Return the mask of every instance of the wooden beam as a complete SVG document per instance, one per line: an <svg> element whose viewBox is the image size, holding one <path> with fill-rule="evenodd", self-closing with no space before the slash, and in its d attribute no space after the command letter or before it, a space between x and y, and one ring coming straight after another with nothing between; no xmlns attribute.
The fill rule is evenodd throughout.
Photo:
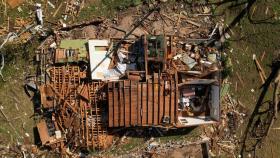
<svg viewBox="0 0 280 158"><path fill-rule="evenodd" d="M237 77L240 82L242 86L243 87L244 87L244 83L241 77L237 71L236 72Z"/></svg>

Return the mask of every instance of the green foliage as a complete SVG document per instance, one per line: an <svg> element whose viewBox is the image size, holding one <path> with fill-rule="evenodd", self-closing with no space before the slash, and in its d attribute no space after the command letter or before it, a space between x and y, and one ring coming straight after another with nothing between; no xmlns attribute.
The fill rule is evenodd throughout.
<svg viewBox="0 0 280 158"><path fill-rule="evenodd" d="M232 63L230 57L224 54L222 54L221 59L222 64L223 68L222 73L221 71L222 77L224 79L232 75L233 71L233 68Z"/></svg>
<svg viewBox="0 0 280 158"><path fill-rule="evenodd" d="M83 9L82 10L79 15L79 20L83 20L92 18L94 16L103 16L108 18L112 18L115 14L118 11L127 9L129 7L134 7L139 5L143 3L144 0L102 0L102 1L94 3Z"/></svg>

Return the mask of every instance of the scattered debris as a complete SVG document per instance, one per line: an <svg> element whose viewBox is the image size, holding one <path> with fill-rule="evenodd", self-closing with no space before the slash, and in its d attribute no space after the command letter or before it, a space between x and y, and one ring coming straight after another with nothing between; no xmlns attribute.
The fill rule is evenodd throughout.
<svg viewBox="0 0 280 158"><path fill-rule="evenodd" d="M253 54L253 59L256 65L257 69L258 72L262 82L262 84L264 84L266 79L267 79L266 74L265 76L265 72L261 66L258 60L257 59L255 54Z"/></svg>
<svg viewBox="0 0 280 158"><path fill-rule="evenodd" d="M83 7L84 0L71 0L66 2L66 8L60 23L55 23L45 20L53 25L53 35L47 37L46 29L43 25L44 18L41 3L36 3L36 13L37 26L25 19L17 19L16 26L20 33L9 33L1 48L8 41L26 33L27 40L37 33L46 38L36 50L36 61L38 68L36 79L27 83L26 87L34 92L32 98L38 99L40 104L35 114L40 116L37 127L42 145L63 155L75 156L76 152L83 149L95 149L100 150L108 148L113 144L112 134L115 129L134 127L153 127L158 135L163 136L162 129L170 129L201 125L205 125L205 137L209 137L207 141L203 139L196 142L186 142L182 140L175 142L169 142L165 144L155 141L149 142L143 153L149 155L164 155L173 149L188 148L198 144L202 149L196 146L197 150L207 156L221 150L232 153L236 148L235 131L239 126L246 114L240 112L241 105L228 94L229 84L223 90L223 104L227 104L223 109L220 105L220 94L221 80L220 76L221 64L221 42L216 40L222 35L223 29L221 23L214 23L211 17L210 7L205 7L192 13L184 11L176 12L166 9L153 8L147 12L147 8L141 8L143 13L133 16L129 15L121 16L112 20L99 18L74 24L66 24L67 19L76 17ZM63 5L63 1L59 5L45 0L45 6L50 6L54 11L51 17L56 17ZM0 74L3 79L1 71L4 67L4 57L2 53ZM123 135L119 142L123 143L127 140L127 136ZM88 38L86 31L91 33L95 38ZM240 83L244 86L244 82L237 72ZM20 150L25 155L29 154L29 150ZM217 139L217 133L222 133L222 137ZM229 34L225 34L225 39L231 38ZM25 137L29 137L29 133L25 133ZM36 98L35 93L41 94ZM23 32L21 26L25 26ZM213 148L213 152L208 150Z"/></svg>
<svg viewBox="0 0 280 158"><path fill-rule="evenodd" d="M179 21L175 24L166 21L162 18L173 16L165 12L165 16L161 16L163 11L156 8L148 12L142 18L130 20L136 21L133 28L124 35L118 37L119 30L126 30L130 28L116 27L121 29L113 29L114 23L104 19L96 19L59 28L55 32L55 37L48 37L38 49L39 54L38 58L40 75L37 80L42 81L38 84L44 116L38 126L40 137L44 146L49 146L54 149L58 149L63 155L66 148L72 150L79 146L83 146L87 148L104 149L112 144L110 137L111 128L121 127L148 126L157 126L163 128L179 128L204 124L212 124L220 121L219 110L220 112L219 95L220 83L219 72L221 65L219 60L220 50L214 46L204 46L209 44L209 40L213 40L217 34L218 25L206 20L207 26L200 21L189 18L187 13L182 12ZM92 26L100 32L95 32L96 39L86 40L74 38L75 32L87 26ZM165 21L165 27L164 31L160 30L161 21ZM68 8L76 8L77 4L69 3ZM160 129L156 128L157 134L163 135ZM185 25L190 25L190 29L184 29ZM151 143L150 149L154 147L156 143ZM148 32L157 32L154 34L145 34ZM142 26L145 26L145 31L141 31ZM191 32L196 27L196 34ZM76 12L65 15L75 15ZM179 29L181 27L180 33L176 33ZM109 39L105 34L110 34ZM124 22L128 18L123 17Z"/></svg>
<svg viewBox="0 0 280 158"><path fill-rule="evenodd" d="M41 4L40 3L36 3L35 7L36 5L36 16L38 24L39 25L43 25L43 12L41 6Z"/></svg>
<svg viewBox="0 0 280 158"><path fill-rule="evenodd" d="M222 106L221 113L221 117L220 124L213 125L205 127L204 130L204 134L211 139L210 143L211 141L210 147L211 145L211 152L215 154L216 155L221 155L221 153L228 153L234 156L236 152L239 141L238 137L236 136L236 132L239 127L243 124L244 120L247 115L247 109L245 109L243 104L241 102L231 98L231 97L228 93L227 95L223 97L221 102Z"/></svg>
<svg viewBox="0 0 280 158"><path fill-rule="evenodd" d="M15 8L22 4L25 0L6 0L8 1L4 1L8 3L11 8Z"/></svg>

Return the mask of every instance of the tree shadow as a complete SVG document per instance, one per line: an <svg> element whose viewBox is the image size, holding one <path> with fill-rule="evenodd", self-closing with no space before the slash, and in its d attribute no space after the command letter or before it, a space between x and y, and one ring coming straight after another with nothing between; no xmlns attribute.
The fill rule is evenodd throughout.
<svg viewBox="0 0 280 158"><path fill-rule="evenodd" d="M249 119L248 123L241 142L241 148L240 155L243 157L246 152L252 152L252 150L255 154L256 148L262 142L266 135L269 127L269 122L271 122L273 118L274 120L273 112L270 110L262 110L265 109L271 109L272 104L269 102L264 102L265 97L269 89L270 84L271 84L277 75L280 67L280 63L279 61L277 62L272 64L271 68L272 70L271 74L269 76L266 81L262 86L262 91L259 97L253 112ZM268 107L265 106L268 105Z"/></svg>
<svg viewBox="0 0 280 158"><path fill-rule="evenodd" d="M149 127L140 127L122 128L123 129L115 128L115 129L113 128L109 129L109 134L111 134L117 136L121 136L125 135L130 137L141 138L149 138L154 137L156 138L174 136L180 136L189 134L198 126L194 126L194 127L183 128L169 129L168 130L163 128Z"/></svg>
<svg viewBox="0 0 280 158"><path fill-rule="evenodd" d="M234 19L228 26L228 27L225 28L225 32L223 33L227 33L228 32L242 20L240 19L243 19L245 15L248 15L246 14L250 12L249 11L253 5L256 1L257 0L250 0L246 1L248 2L245 8L243 9L242 10Z"/></svg>

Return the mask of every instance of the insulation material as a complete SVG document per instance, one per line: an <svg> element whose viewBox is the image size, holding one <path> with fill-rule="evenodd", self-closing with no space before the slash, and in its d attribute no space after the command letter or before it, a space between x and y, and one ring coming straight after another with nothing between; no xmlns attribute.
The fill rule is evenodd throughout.
<svg viewBox="0 0 280 158"><path fill-rule="evenodd" d="M94 80L104 80L105 78L105 74L109 67L111 60L110 56L107 54L109 53L108 51L109 41L107 40L89 40L88 44L89 46L89 55L90 61L91 79Z"/></svg>

